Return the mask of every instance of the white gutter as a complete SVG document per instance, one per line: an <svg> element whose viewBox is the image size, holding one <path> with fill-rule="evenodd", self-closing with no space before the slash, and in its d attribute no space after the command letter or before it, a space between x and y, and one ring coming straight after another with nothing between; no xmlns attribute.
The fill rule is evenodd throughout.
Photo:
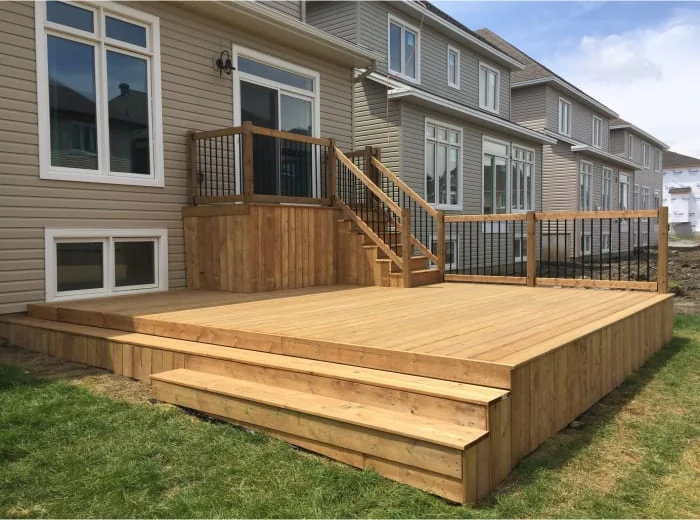
<svg viewBox="0 0 700 520"><path fill-rule="evenodd" d="M608 127L611 130L624 129L628 129L632 130L652 142L659 146L664 150L667 150L671 147L635 125L628 123L629 124L616 125Z"/></svg>
<svg viewBox="0 0 700 520"><path fill-rule="evenodd" d="M610 117L618 119L619 115L611 109L566 82L555 76L549 76L547 77L524 81L511 83L511 89L521 88L549 83L554 83L559 87L584 101L586 103L593 106Z"/></svg>
<svg viewBox="0 0 700 520"><path fill-rule="evenodd" d="M571 147L571 152L583 152L595 155L605 160L630 167L636 170L642 169L642 166L637 163L611 153L602 150L593 146L584 144L578 144Z"/></svg>
<svg viewBox="0 0 700 520"><path fill-rule="evenodd" d="M557 140L538 132L487 113L449 100L412 87L377 73L371 73L367 78L389 88L388 95L389 99L396 99L409 98L422 101L432 107L457 117L467 118L488 126L496 127L503 132L530 140L545 144L556 144Z"/></svg>
<svg viewBox="0 0 700 520"><path fill-rule="evenodd" d="M420 16L428 19L435 24L448 31L454 36L460 38L468 46L476 49L490 56L499 63L508 67L512 70L521 70L525 68L525 65L503 52L473 35L456 26L413 0L403 0L402 5L409 8Z"/></svg>

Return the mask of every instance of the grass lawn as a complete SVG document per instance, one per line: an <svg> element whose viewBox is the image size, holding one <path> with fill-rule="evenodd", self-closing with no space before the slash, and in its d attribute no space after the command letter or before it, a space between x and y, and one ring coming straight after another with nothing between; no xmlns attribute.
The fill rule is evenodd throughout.
<svg viewBox="0 0 700 520"><path fill-rule="evenodd" d="M561 432L520 464L502 487L476 508L453 506L429 494L392 482L370 472L361 472L296 450L286 444L224 424L203 422L171 407L134 404L110 399L65 381L50 381L34 378L13 367L0 365L0 517L467 517L700 517L700 370L700 316L678 316L675 340L621 387L583 416L584 428Z"/></svg>

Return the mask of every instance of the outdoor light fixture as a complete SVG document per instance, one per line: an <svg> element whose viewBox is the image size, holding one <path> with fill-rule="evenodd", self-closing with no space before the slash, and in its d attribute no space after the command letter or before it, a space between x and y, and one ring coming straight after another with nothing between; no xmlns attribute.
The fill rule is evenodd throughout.
<svg viewBox="0 0 700 520"><path fill-rule="evenodd" d="M216 61L216 67L220 70L220 75L225 72L229 76L234 68L230 55L229 51L223 50L219 57Z"/></svg>

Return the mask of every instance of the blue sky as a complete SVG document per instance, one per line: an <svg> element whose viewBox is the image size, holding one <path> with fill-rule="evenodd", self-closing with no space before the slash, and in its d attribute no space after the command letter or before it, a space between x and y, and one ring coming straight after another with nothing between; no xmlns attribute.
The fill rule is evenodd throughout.
<svg viewBox="0 0 700 520"><path fill-rule="evenodd" d="M436 1L436 5L472 29L487 27L618 112L623 117L651 132L680 152L700 156L700 37L700 2L496 2Z"/></svg>

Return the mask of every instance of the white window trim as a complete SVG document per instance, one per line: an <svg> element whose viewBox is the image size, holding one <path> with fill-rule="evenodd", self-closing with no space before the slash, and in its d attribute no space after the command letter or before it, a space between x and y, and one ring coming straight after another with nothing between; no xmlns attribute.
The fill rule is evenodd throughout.
<svg viewBox="0 0 700 520"><path fill-rule="evenodd" d="M620 210L627 210L631 209L630 206L630 176L621 172L618 176L618 203ZM625 186L626 194L626 206L627 207L623 208L621 202L622 188L623 184ZM624 182L622 181L624 177Z"/></svg>
<svg viewBox="0 0 700 520"><path fill-rule="evenodd" d="M637 210L641 208L637 207L640 205L641 199L640 185L635 183L633 186L632 199L633 210Z"/></svg>
<svg viewBox="0 0 700 520"><path fill-rule="evenodd" d="M646 169L650 168L651 156L651 149L650 144L643 140L642 145L642 164L645 169ZM645 153L645 149L647 152L649 153Z"/></svg>
<svg viewBox="0 0 700 520"><path fill-rule="evenodd" d="M558 130L561 135L571 136L572 126L572 116L573 106L571 102L565 98L559 97L558 122ZM562 104L566 104L569 106L568 115L568 133L562 131Z"/></svg>
<svg viewBox="0 0 700 520"><path fill-rule="evenodd" d="M45 293L47 302L112 296L124 294L133 294L168 290L168 234L167 229L69 229L45 228L44 236L45 258ZM56 254L55 245L57 241L99 241L105 243L103 262L103 288L84 291L73 291L66 293L60 293L56 292L57 275ZM132 288L115 288L111 276L114 272L113 247L109 246L116 239L150 239L155 240L156 246L156 266L155 287L148 287L136 286Z"/></svg>
<svg viewBox="0 0 700 520"><path fill-rule="evenodd" d="M395 16L388 14L387 29L387 69L390 74L401 78L411 83L420 84L420 67L421 45L421 37L419 29L414 26ZM392 22L397 25L402 26L404 29L408 29L416 34L416 50L415 54L416 62L416 77L414 78L408 75L403 71L396 71L391 68L390 58L391 54L390 45L391 45L390 36ZM405 48L403 37L401 43L401 65L404 69L406 64L404 52Z"/></svg>
<svg viewBox="0 0 700 520"><path fill-rule="evenodd" d="M500 70L483 62L479 61L479 107L484 110L492 113L497 114L500 112L500 77L501 73ZM492 71L496 74L495 89L496 87L495 98L495 108L493 109L481 103L481 80L480 82L482 68Z"/></svg>
<svg viewBox="0 0 700 520"><path fill-rule="evenodd" d="M512 162L516 160L513 158L514 148L527 151L533 153L532 172L532 184L530 206L534 212L535 208L537 179L536 181L536 153L534 148L532 148L511 142L512 143L508 143L510 148L510 155L508 167L509 178L508 185L512 180ZM509 209L509 213L525 213L530 210L513 209L513 201L508 199ZM512 186L509 185L509 197L512 199ZM483 188L482 190L482 199L483 197ZM482 155L482 163L483 161L483 153ZM483 170L482 172L482 178L483 176Z"/></svg>
<svg viewBox="0 0 700 520"><path fill-rule="evenodd" d="M608 167L602 167L601 190L601 209L606 210L613 210L613 205L612 188L613 170ZM609 208L605 208L605 192L606 180L608 186Z"/></svg>
<svg viewBox="0 0 700 520"><path fill-rule="evenodd" d="M514 240L520 240L521 242L520 250L522 255L518 256L515 254L515 247L513 243L514 253L514 261L518 262L522 262L527 261L527 245L523 250L522 243L523 239L527 240L527 234L519 234L514 236Z"/></svg>
<svg viewBox="0 0 700 520"><path fill-rule="evenodd" d="M463 173L464 151L464 132L462 127L461 127L426 117L424 121L423 134L424 158L424 171L423 175L424 179L424 194L427 194L427 178L426 174L427 168L427 154L425 151L425 143L427 139L425 128L430 124L439 127L444 127L459 132L460 140L459 146L460 150L458 161L458 173L459 177L458 190L458 204L454 205L450 204L440 204L427 201L431 206L437 209L454 210L462 211L463 207L463 186L464 182ZM437 177L435 180L435 191L437 196ZM449 189L448 191L448 199L449 197ZM434 139L437 141L437 137Z"/></svg>
<svg viewBox="0 0 700 520"><path fill-rule="evenodd" d="M448 86L454 88L458 90L460 89L460 67L461 55L459 50L453 47L448 45L447 56L447 82ZM454 83L450 82L449 65L449 58L451 53L455 53L455 74L456 82Z"/></svg>
<svg viewBox="0 0 700 520"><path fill-rule="evenodd" d="M587 210L582 207L579 208L579 211L593 211L593 163L587 161L581 160L579 166L579 191L581 188L581 176L586 174L589 178L589 190L590 188L589 197L589 209ZM590 166L590 173L585 173L582 171L582 167L585 163ZM582 199L579 195L579 201Z"/></svg>
<svg viewBox="0 0 700 520"><path fill-rule="evenodd" d="M64 33L78 39L89 36L90 41L95 41L95 37L82 31L52 23L46 21L46 2L35 2L35 30L36 52L37 95L40 178L69 181L159 187L165 187L164 168L162 107L161 86L160 39L159 17L113 2L107 2L91 5L69 2L65 2L97 13L97 6L119 18L123 18L140 25L148 25L151 46L150 51L124 43L105 38L110 44L128 50L138 49L139 55L150 55L150 60L148 67L151 82L149 122L151 129L151 158L152 174L148 175L108 172L108 166L102 166L99 172L91 173L77 168L55 167L51 166L51 146L49 108L49 90L47 40L47 31ZM103 156L100 162L108 165L109 158L104 155L108 149L103 145L109 138L104 134L97 146ZM98 115L100 110L102 87L97 86ZM96 64L96 81L100 82L99 60ZM98 127L108 125L103 116L102 121L97 120ZM100 23L99 18L94 18L96 25Z"/></svg>
<svg viewBox="0 0 700 520"><path fill-rule="evenodd" d="M629 159L633 159L634 151L634 137L632 134L628 134L628 157Z"/></svg>
<svg viewBox="0 0 700 520"><path fill-rule="evenodd" d="M602 119L594 115L592 118L592 145L597 148L602 148L603 138L603 128ZM598 139L598 142L596 142L596 122L598 122L600 131L597 135Z"/></svg>

